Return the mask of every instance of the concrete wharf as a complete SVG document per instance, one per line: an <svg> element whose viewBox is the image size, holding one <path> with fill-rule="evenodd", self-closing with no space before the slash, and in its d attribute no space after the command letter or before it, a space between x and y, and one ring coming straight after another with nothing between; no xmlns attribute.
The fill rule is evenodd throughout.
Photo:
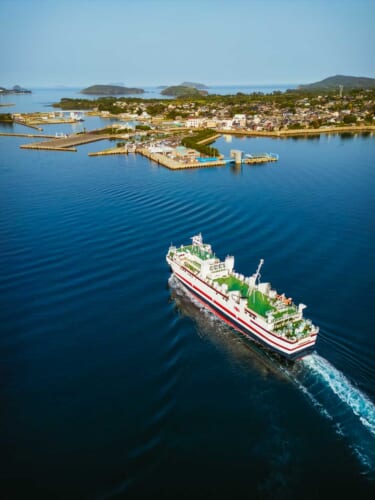
<svg viewBox="0 0 375 500"><path fill-rule="evenodd" d="M100 156L111 155L128 154L129 152L127 148L128 147L116 147L118 148L113 148L96 152L92 152L88 153L88 156Z"/></svg>
<svg viewBox="0 0 375 500"><path fill-rule="evenodd" d="M17 133L6 133L0 132L0 136L20 137L35 138L44 138L53 139L57 136L54 135L46 134L37 134Z"/></svg>
<svg viewBox="0 0 375 500"><path fill-rule="evenodd" d="M259 164L263 163L274 162L278 161L278 157L275 155L276 156L272 156L268 155L270 156L263 156L248 158L244 158L242 161L242 163L247 164Z"/></svg>
<svg viewBox="0 0 375 500"><path fill-rule="evenodd" d="M186 163L174 160L162 154L158 153L150 153L147 149L139 148L136 152L151 160L168 168L172 170L180 170L193 168L197 168L219 166L226 166L226 160L218 160L206 162L198 162L200 161Z"/></svg>
<svg viewBox="0 0 375 500"><path fill-rule="evenodd" d="M14 119L14 123L16 123L23 126L31 128L36 130L43 131L43 129L42 127L38 127L37 124L33 124L26 122L22 120L16 119Z"/></svg>
<svg viewBox="0 0 375 500"><path fill-rule="evenodd" d="M85 133L63 138L56 138L55 136L53 140L47 141L38 142L29 144L21 145L20 148L25 149L47 150L64 151L71 151L76 152L77 150L75 146L103 140L110 138L109 134L103 135L89 133Z"/></svg>

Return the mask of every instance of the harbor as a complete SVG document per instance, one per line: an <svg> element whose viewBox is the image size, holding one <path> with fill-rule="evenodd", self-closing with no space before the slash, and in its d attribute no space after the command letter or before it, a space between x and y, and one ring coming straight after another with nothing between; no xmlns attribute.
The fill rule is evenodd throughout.
<svg viewBox="0 0 375 500"><path fill-rule="evenodd" d="M272 153L245 153L240 150L231 150L230 157L226 158L222 155L210 157L201 154L193 148L189 148L178 144L173 146L175 139L165 138L159 141L135 142L137 135L132 133L132 139L129 134L125 134L128 139L125 143L119 142L116 147L88 153L90 157L94 156L125 155L129 153L137 153L166 168L174 170L223 166L233 163L237 165L244 164L251 165L268 163L278 161L279 155ZM50 139L21 145L20 149L68 152L77 152L77 146L109 139L122 139L122 136L104 133L102 129L90 132L82 133L67 136L63 133L61 136L44 134L1 133L1 135ZM216 134L214 139L220 138L220 134ZM209 142L205 140L201 142Z"/></svg>

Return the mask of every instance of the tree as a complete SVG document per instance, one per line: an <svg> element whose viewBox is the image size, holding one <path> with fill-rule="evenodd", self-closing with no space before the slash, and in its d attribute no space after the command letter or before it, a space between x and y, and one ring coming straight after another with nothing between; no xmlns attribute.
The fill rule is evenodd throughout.
<svg viewBox="0 0 375 500"><path fill-rule="evenodd" d="M357 117L355 115L349 114L344 116L343 121L346 124L352 124L357 122Z"/></svg>

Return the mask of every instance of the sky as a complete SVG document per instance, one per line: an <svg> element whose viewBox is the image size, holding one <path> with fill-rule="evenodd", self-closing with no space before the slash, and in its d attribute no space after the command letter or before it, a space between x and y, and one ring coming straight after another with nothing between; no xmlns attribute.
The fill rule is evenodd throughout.
<svg viewBox="0 0 375 500"><path fill-rule="evenodd" d="M84 86L95 84L122 83L128 86L142 86L178 84L186 80L209 84L294 84L314 82L336 74L375 77L375 31L372 26L375 16L375 0L0 0L1 29L0 34L0 86L8 87L17 84L25 87Z"/></svg>

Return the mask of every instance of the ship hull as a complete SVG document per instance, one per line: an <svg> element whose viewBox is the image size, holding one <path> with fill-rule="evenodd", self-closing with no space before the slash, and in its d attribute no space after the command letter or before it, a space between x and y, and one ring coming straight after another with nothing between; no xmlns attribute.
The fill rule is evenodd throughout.
<svg viewBox="0 0 375 500"><path fill-rule="evenodd" d="M237 311L225 302L218 291L211 289L211 287L184 268L173 262L168 262L171 266L173 273L180 283L209 310L247 338L255 341L289 360L295 360L313 352L316 340L316 336L302 343L289 343L283 339L278 338L264 328L256 319L250 320L242 313Z"/></svg>

